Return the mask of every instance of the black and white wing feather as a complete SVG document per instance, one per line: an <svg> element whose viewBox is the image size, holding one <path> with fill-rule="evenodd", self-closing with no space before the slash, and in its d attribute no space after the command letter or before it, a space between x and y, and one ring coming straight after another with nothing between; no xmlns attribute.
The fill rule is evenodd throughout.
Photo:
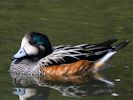
<svg viewBox="0 0 133 100"><path fill-rule="evenodd" d="M62 64L71 63L75 61L77 61L84 58L88 58L86 57L92 53L88 51L85 51L82 47L66 45L67 46L60 45L62 46L59 46L55 47L53 52L47 56L43 58L39 61L39 66L46 66L57 65Z"/></svg>
<svg viewBox="0 0 133 100"><path fill-rule="evenodd" d="M97 44L85 44L73 46L69 45L65 45L65 46L63 45L57 46L53 48L55 50L52 53L47 56L43 58L38 62L39 66L45 67L43 66L49 66L63 64L71 63L79 60L86 60L95 61L99 59L105 55L107 52L108 54L108 51L112 49L112 46L110 46L112 43L116 41L116 39L112 39L114 40L110 40Z"/></svg>

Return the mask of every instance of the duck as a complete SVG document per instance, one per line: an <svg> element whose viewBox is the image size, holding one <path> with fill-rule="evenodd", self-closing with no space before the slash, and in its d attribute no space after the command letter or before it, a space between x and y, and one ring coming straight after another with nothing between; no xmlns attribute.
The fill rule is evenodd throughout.
<svg viewBox="0 0 133 100"><path fill-rule="evenodd" d="M20 49L13 55L12 60L9 71L13 73L21 74L34 75L46 75L54 77L57 76L62 76L77 75L81 75L87 73L87 74L94 73L98 73L99 71L106 62L122 48L126 46L129 42L128 40L123 41L115 45L112 45L113 43L117 41L117 39L113 39L107 40L106 41L94 44L90 44L70 45L66 45L52 46L49 39L45 34L38 32L27 32L22 39Z"/></svg>

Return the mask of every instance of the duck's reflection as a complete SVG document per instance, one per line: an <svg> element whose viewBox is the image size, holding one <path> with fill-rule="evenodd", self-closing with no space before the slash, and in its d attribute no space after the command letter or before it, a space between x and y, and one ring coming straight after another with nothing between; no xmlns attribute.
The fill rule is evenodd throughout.
<svg viewBox="0 0 133 100"><path fill-rule="evenodd" d="M91 95L98 95L112 93L112 89L113 83L109 81L104 79L100 74L93 75L73 76L62 76L58 77L44 76L39 76L23 75L11 73L11 78L12 76L15 91L13 93L16 95L18 95L20 100L48 100L49 90L52 89L59 91L63 96L75 97L79 97ZM99 80L96 80L97 79Z"/></svg>
<svg viewBox="0 0 133 100"><path fill-rule="evenodd" d="M19 88L21 87L18 87L14 88L15 90L13 93L13 94L18 95L20 100L48 100L49 88L37 88L33 87L35 88L31 87L25 87L21 88L23 87Z"/></svg>

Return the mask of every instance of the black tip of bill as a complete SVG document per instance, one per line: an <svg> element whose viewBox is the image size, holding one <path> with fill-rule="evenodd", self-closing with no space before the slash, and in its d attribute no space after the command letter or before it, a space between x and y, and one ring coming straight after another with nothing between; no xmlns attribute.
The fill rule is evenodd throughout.
<svg viewBox="0 0 133 100"><path fill-rule="evenodd" d="M12 57L14 58L11 59L14 64L18 64L22 59Z"/></svg>

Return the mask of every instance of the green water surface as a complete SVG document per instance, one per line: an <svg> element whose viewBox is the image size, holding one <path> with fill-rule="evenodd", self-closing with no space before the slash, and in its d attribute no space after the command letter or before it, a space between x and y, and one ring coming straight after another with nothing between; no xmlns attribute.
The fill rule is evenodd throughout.
<svg viewBox="0 0 133 100"><path fill-rule="evenodd" d="M13 88L12 81L10 77L8 72L11 60L12 55L19 49L21 39L26 32L35 31L41 32L47 35L50 39L53 45L68 44L72 44L72 45L76 44L87 43L94 43L112 38L117 38L121 41L126 39L130 40L130 44L125 48L118 53L110 62L114 66L105 70L111 75L111 79L120 79L120 82L116 82L116 85L114 89L120 95L116 97L109 95L93 96L89 96L80 98L66 97L62 96L58 91L52 90L51 91L49 96L49 100L108 100L131 100L133 97L133 52L132 54L133 46L133 0L0 0L0 100L18 100L18 97L12 94Z"/></svg>

